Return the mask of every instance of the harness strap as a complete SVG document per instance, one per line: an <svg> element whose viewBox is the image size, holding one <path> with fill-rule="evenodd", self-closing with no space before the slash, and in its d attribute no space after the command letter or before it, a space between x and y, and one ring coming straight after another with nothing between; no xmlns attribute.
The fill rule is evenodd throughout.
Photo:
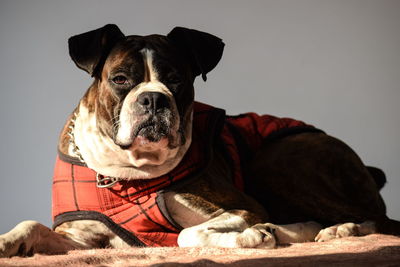
<svg viewBox="0 0 400 267"><path fill-rule="evenodd" d="M74 211L70 212L66 212L56 216L54 219L53 230L58 226L63 223L71 221L82 220L94 220L102 222L105 225L114 233L118 236L124 241L131 246L143 247L147 246L131 232L125 229L116 223L109 217L99 212L93 211Z"/></svg>

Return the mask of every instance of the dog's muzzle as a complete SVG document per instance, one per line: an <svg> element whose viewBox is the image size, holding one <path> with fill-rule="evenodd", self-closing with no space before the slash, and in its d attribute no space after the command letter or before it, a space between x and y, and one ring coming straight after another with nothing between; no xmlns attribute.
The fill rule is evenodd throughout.
<svg viewBox="0 0 400 267"><path fill-rule="evenodd" d="M171 110L173 109L169 97L161 92L152 92L147 91L138 95L132 106L129 126L127 127L126 121L120 121L120 126L125 129L130 128L130 137L122 142L117 138L115 141L121 148L126 149L130 147L133 143L142 144L157 143L163 141L164 144L167 140L170 148L175 144L177 135L175 127L176 121L176 114Z"/></svg>
<svg viewBox="0 0 400 267"><path fill-rule="evenodd" d="M159 142L162 138L166 138L170 135L171 127L173 122L173 118L172 113L170 109L170 105L167 96L161 93L157 92L144 92L139 95L135 104L135 108L137 115L141 120L134 131L134 136L136 137L140 136L146 139L151 142Z"/></svg>
<svg viewBox="0 0 400 267"><path fill-rule="evenodd" d="M134 137L136 138L139 136L144 138L151 142L159 142L163 138L168 138L171 130L172 118L169 101L166 95L158 92L145 92L139 95L134 105L135 107L136 117L139 118L139 121L135 128L133 132Z"/></svg>

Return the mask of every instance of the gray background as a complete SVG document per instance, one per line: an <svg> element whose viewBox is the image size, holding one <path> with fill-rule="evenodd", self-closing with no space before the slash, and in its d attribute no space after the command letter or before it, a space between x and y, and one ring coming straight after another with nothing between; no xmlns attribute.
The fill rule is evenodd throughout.
<svg viewBox="0 0 400 267"><path fill-rule="evenodd" d="M51 181L58 134L67 116L75 106L91 82L90 77L76 67L68 57L67 40L69 36L97 28L107 23L117 23L125 34L168 33L176 24L209 32L223 38L227 45L223 59L214 71L209 74L207 83L196 80L197 99L226 109L231 114L249 111L292 117L306 121L345 141L355 149L366 164L381 167L387 173L388 183L382 191L391 218L400 219L399 191L400 187L400 120L399 116L400 84L400 1L366 0L326 1L322 0L292 1L71 1L2 1L0 3L0 170L0 233L7 231L21 220L34 219L51 226Z"/></svg>

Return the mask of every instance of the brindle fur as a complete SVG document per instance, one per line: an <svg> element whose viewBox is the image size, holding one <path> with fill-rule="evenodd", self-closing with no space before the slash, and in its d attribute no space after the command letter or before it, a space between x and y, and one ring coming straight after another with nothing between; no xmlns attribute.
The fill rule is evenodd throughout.
<svg viewBox="0 0 400 267"><path fill-rule="evenodd" d="M346 145L337 139L321 133L303 133L265 144L250 166L249 175L246 186L249 194L253 196L265 207L269 214L272 222L282 224L312 220L317 221L326 226L342 222L362 222L366 220L374 221L385 216L386 212L385 205L380 195L375 181L357 155Z"/></svg>

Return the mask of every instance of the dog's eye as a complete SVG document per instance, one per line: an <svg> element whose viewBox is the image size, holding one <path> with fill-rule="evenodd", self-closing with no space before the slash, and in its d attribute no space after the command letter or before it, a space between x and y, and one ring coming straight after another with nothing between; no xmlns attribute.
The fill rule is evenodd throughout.
<svg viewBox="0 0 400 267"><path fill-rule="evenodd" d="M127 82L127 78L121 75L119 75L115 77L111 80L116 84L120 84L118 85L126 84Z"/></svg>
<svg viewBox="0 0 400 267"><path fill-rule="evenodd" d="M177 84L181 83L181 80L179 76L177 75L169 75L167 78L167 82L171 84Z"/></svg>

